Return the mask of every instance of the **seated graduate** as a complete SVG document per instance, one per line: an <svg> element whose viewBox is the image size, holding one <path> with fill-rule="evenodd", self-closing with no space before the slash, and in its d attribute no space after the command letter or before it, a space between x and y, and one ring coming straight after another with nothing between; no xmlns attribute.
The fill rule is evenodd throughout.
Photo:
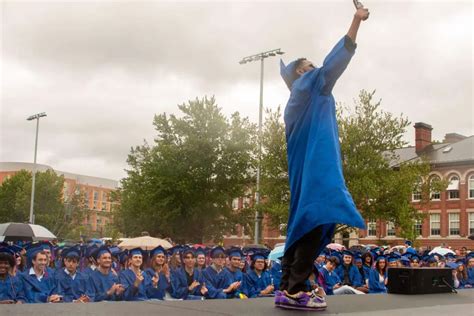
<svg viewBox="0 0 474 316"><path fill-rule="evenodd" d="M172 272L177 269L181 268L182 264L181 260L181 256L180 252L183 247L181 245L177 245L173 247L168 249L169 263L169 267L171 272Z"/></svg>
<svg viewBox="0 0 474 316"><path fill-rule="evenodd" d="M420 267L421 257L417 254L412 254L409 256L410 262L410 267Z"/></svg>
<svg viewBox="0 0 474 316"><path fill-rule="evenodd" d="M120 282L117 273L111 269L112 261L112 256L107 246L101 246L98 250L96 256L97 268L90 275L91 296L93 294L93 301L97 302L102 301L118 301L123 299L123 293L125 290L124 286Z"/></svg>
<svg viewBox="0 0 474 316"><path fill-rule="evenodd" d="M57 270L54 277L56 285L56 292L63 297L63 302L69 302L86 303L91 301L90 294L89 277L78 271L78 267L80 256L80 248L76 246L77 247L73 247L62 249L61 256L63 259L62 268Z"/></svg>
<svg viewBox="0 0 474 316"><path fill-rule="evenodd" d="M204 282L208 290L207 298L214 299L223 299L227 298L229 293L231 293L237 289L239 284L238 282L231 282L231 277L228 271L224 267L226 258L225 251L222 247L218 246L211 249L210 255L212 259L211 265L206 268L202 273Z"/></svg>
<svg viewBox="0 0 474 316"><path fill-rule="evenodd" d="M196 267L201 271L205 269L206 267L206 250L200 247L198 248L197 248L195 252L196 254Z"/></svg>
<svg viewBox="0 0 474 316"><path fill-rule="evenodd" d="M0 304L20 304L26 302L26 298L24 290L24 286L19 276L11 274L11 272L15 266L15 261L14 252L10 249L6 247L0 249Z"/></svg>
<svg viewBox="0 0 474 316"><path fill-rule="evenodd" d="M152 292L157 289L158 285L157 278L153 281L149 274L141 270L144 254L140 248L135 248L129 251L128 260L128 268L120 271L119 278L120 282L125 290L123 296L124 300L131 301L143 301L148 300Z"/></svg>
<svg viewBox="0 0 474 316"><path fill-rule="evenodd" d="M364 293L348 285L343 285L341 280L339 276L335 271L340 261L336 256L332 256L327 259L326 263L320 271L322 282L321 282L325 292L328 295L358 294L364 294Z"/></svg>
<svg viewBox="0 0 474 316"><path fill-rule="evenodd" d="M41 303L50 302L55 303L62 302L62 296L55 294L55 281L53 275L47 272L47 256L42 247L38 247L29 249L27 253L28 263L33 266L20 275L23 283L25 293L28 303Z"/></svg>
<svg viewBox="0 0 474 316"><path fill-rule="evenodd" d="M96 259L99 248L97 245L94 244L86 247L85 252L86 267L82 270L82 273L87 276L90 277L91 274L96 270L98 265L97 264Z"/></svg>
<svg viewBox="0 0 474 316"><path fill-rule="evenodd" d="M353 263L353 253L347 249L342 252L343 257L342 258L342 263L335 270L335 271L341 280L342 285L347 285L364 292L368 292L368 288L363 287L362 277L359 272L357 268Z"/></svg>
<svg viewBox="0 0 474 316"><path fill-rule="evenodd" d="M22 253L24 253L24 249L22 247L15 245L7 246L7 248L11 250L14 253L15 265L11 271L11 275L15 276L20 273L22 273L25 269L26 263L24 262L24 258L22 257Z"/></svg>
<svg viewBox="0 0 474 316"><path fill-rule="evenodd" d="M369 293L386 293L387 291L386 286L388 282L387 271L387 264L386 257L382 255L377 257L374 269L371 270L368 281Z"/></svg>
<svg viewBox="0 0 474 316"><path fill-rule="evenodd" d="M273 280L273 284L275 289L279 289L281 280L282 272L281 260L281 256L279 259L270 261L270 263L271 267L270 267L269 271Z"/></svg>
<svg viewBox="0 0 474 316"><path fill-rule="evenodd" d="M229 273L231 279L231 283L237 282L235 288L232 292L228 293L228 297L244 298L242 291L244 275L240 268L243 255L241 249L236 247L232 247L226 251L229 260L229 264L226 268Z"/></svg>
<svg viewBox="0 0 474 316"><path fill-rule="evenodd" d="M466 266L467 274L467 279L465 284L465 288L470 288L474 287L474 252L470 252L466 257L467 263L467 268Z"/></svg>
<svg viewBox="0 0 474 316"><path fill-rule="evenodd" d="M173 271L171 274L171 287L172 296L177 299L194 300L202 300L207 296L208 290L202 277L202 272L195 266L196 262L195 253L194 249L190 248L184 248L181 252L183 263L182 267Z"/></svg>
<svg viewBox="0 0 474 316"><path fill-rule="evenodd" d="M244 282L243 291L246 296L250 298L259 297L270 296L274 296L274 288L273 281L270 274L267 270L266 255L262 253L256 252L251 257L251 262L250 269L244 277Z"/></svg>
<svg viewBox="0 0 474 316"><path fill-rule="evenodd" d="M167 291L171 291L171 276L169 267L167 261L166 251L163 247L159 246L150 251L151 261L151 267L145 270L145 271L152 280L153 289L148 293L150 299L158 299L163 300L165 297Z"/></svg>
<svg viewBox="0 0 474 316"><path fill-rule="evenodd" d="M358 270L361 276L363 286L366 286L366 284L365 280L368 279L368 275L366 279L365 274L365 273L363 265L363 261L362 257L358 254L356 255L354 255L354 259L353 260L354 264Z"/></svg>
<svg viewBox="0 0 474 316"><path fill-rule="evenodd" d="M369 250L361 255L363 266L364 274L364 278L362 279L367 280L369 277L371 269L372 271L373 265L374 257L372 253Z"/></svg>
<svg viewBox="0 0 474 316"><path fill-rule="evenodd" d="M401 256L395 253L391 253L386 260L387 260L388 266L388 268L396 268L401 267L401 262L400 264Z"/></svg>

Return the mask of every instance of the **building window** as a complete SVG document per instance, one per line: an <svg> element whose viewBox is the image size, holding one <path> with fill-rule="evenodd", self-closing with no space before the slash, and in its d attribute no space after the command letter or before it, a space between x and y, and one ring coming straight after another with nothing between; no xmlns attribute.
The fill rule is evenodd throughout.
<svg viewBox="0 0 474 316"><path fill-rule="evenodd" d="M420 220L416 220L414 224L414 230L415 236L421 236L422 234L422 221Z"/></svg>
<svg viewBox="0 0 474 316"><path fill-rule="evenodd" d="M233 210L237 210L239 205L239 198L236 198L232 200L232 208Z"/></svg>
<svg viewBox="0 0 474 316"><path fill-rule="evenodd" d="M441 195L439 191L431 191L430 194L430 199L436 201L441 199ZM433 176L430 181L431 184L433 184L433 182L439 182L441 180L439 176Z"/></svg>
<svg viewBox="0 0 474 316"><path fill-rule="evenodd" d="M387 236L396 236L395 226L394 223L390 222L388 222L387 225Z"/></svg>
<svg viewBox="0 0 474 316"><path fill-rule="evenodd" d="M376 222L374 221L369 221L367 227L368 227L367 232L367 236L371 237L375 237L376 235Z"/></svg>
<svg viewBox="0 0 474 316"><path fill-rule="evenodd" d="M469 197L470 199L474 199L474 174L470 176L468 181L468 185Z"/></svg>
<svg viewBox="0 0 474 316"><path fill-rule="evenodd" d="M439 236L440 234L440 214L430 214L430 234L433 236Z"/></svg>
<svg viewBox="0 0 474 316"><path fill-rule="evenodd" d="M449 216L449 235L460 235L460 214L458 213L450 213Z"/></svg>
<svg viewBox="0 0 474 316"><path fill-rule="evenodd" d="M415 184L414 188L412 192L412 201L417 202L421 200L422 196L421 187L422 183L421 179L418 179L418 180Z"/></svg>
<svg viewBox="0 0 474 316"><path fill-rule="evenodd" d="M459 177L457 176L452 176L449 180L450 182L447 189L448 195L448 199L459 199Z"/></svg>
<svg viewBox="0 0 474 316"><path fill-rule="evenodd" d="M468 217L469 231L469 235L474 234L474 213L468 213Z"/></svg>

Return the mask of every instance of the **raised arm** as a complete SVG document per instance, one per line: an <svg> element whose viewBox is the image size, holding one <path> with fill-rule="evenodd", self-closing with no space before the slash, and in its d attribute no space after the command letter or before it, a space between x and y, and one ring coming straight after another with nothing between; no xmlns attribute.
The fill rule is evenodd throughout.
<svg viewBox="0 0 474 316"><path fill-rule="evenodd" d="M354 44L356 41L357 34L361 21L367 20L369 16L369 12L368 9L362 7L358 9L354 15L351 25L347 33L347 35L352 41Z"/></svg>

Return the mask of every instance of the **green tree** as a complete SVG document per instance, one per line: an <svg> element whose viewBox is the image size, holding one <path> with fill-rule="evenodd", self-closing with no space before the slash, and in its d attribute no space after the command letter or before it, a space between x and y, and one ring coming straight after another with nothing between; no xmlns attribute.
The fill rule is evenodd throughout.
<svg viewBox="0 0 474 316"><path fill-rule="evenodd" d="M222 114L214 99L205 97L178 106L183 116L161 114L155 116L153 123L157 133L153 147L146 143L132 149L127 160L129 167L126 178L121 181L122 189L113 196L114 201L120 202L114 213L114 221L121 231L127 235L138 235L143 231L147 231L152 235L168 236L180 242L201 242L207 239L220 240L224 231L244 220L233 212L231 205L233 198L243 195L253 176L256 138L255 126L237 113L232 114L230 121Z"/></svg>
<svg viewBox="0 0 474 316"><path fill-rule="evenodd" d="M83 208L82 201L80 196L73 196L68 201L64 201L62 192L64 183L64 177L57 175L53 170L48 170L44 172L37 172L36 176L34 209L35 223L43 226L47 228L59 238L67 237L72 232L80 226L85 215ZM22 169L13 176L2 183L0 187L0 222L28 222L29 218L32 178L31 172Z"/></svg>

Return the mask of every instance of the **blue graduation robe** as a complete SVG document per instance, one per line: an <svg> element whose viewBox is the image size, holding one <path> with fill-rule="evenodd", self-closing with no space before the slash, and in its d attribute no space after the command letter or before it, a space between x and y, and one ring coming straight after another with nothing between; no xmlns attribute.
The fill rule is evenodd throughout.
<svg viewBox="0 0 474 316"><path fill-rule="evenodd" d="M30 274L30 270L26 270L23 274L20 275L24 288L26 298L28 303L43 303L47 302L48 297L54 294L55 288L55 282L53 277L46 272L39 281L34 273Z"/></svg>
<svg viewBox="0 0 474 316"><path fill-rule="evenodd" d="M380 275L378 271L374 269L373 268L370 272L369 277L369 293L386 293L387 289L384 281L388 277L386 272L383 279L383 281L380 281Z"/></svg>
<svg viewBox="0 0 474 316"><path fill-rule="evenodd" d="M362 281L362 277L357 267L352 264L351 264L348 271L350 284L346 284L353 287L359 287L363 285ZM335 270L335 271L338 275L342 283L344 283L344 268L343 264L340 264Z"/></svg>
<svg viewBox="0 0 474 316"><path fill-rule="evenodd" d="M150 275L142 271L141 273L144 279L137 288L134 285L136 278L135 272L130 269L125 269L120 272L119 277L120 282L124 287L125 289L123 297L125 301L144 301L149 299L149 294L151 294L156 288L153 287L152 282Z"/></svg>
<svg viewBox="0 0 474 316"><path fill-rule="evenodd" d="M166 294L166 291L169 291L171 288L171 283L163 272L159 272L159 278L157 286L157 288L153 288L153 286L148 292L148 297L151 299L158 299L163 300ZM155 276L155 272L153 269L149 268L145 270L145 272L149 277L151 279Z"/></svg>
<svg viewBox="0 0 474 316"><path fill-rule="evenodd" d="M365 224L352 199L345 184L343 176L335 102L332 92L334 85L347 66L354 53L355 47L350 38L346 36L338 42L324 61L323 66L308 72L293 82L291 89L291 94L284 113L286 132L289 177L291 197L287 236L285 247L285 252L300 238L318 226L323 226L323 236L317 253L318 255L331 240L337 222L364 229Z"/></svg>
<svg viewBox="0 0 474 316"><path fill-rule="evenodd" d="M107 274L103 274L97 269L90 274L90 279L91 293L93 297L93 301L97 302L102 301L115 301L122 300L123 294L119 296L115 294L108 296L106 292L111 288L114 283L118 284L120 283L118 275L111 271Z"/></svg>
<svg viewBox="0 0 474 316"><path fill-rule="evenodd" d="M205 269L202 273L203 277L203 281L207 287L208 291L207 297L213 299L223 299L227 298L227 294L222 291L229 287L231 283L231 277L226 269L222 270L218 273L211 265Z"/></svg>
<svg viewBox="0 0 474 316"><path fill-rule="evenodd" d="M468 284L474 287L474 267L468 268L466 266L467 274L467 281L465 281L464 285Z"/></svg>
<svg viewBox="0 0 474 316"><path fill-rule="evenodd" d="M56 286L56 294L63 296L63 302L72 302L78 299L83 295L87 295L90 299L92 295L91 291L91 287L89 285L89 277L77 271L73 280L72 276L65 272L64 268L60 270L57 270L54 277Z"/></svg>
<svg viewBox="0 0 474 316"><path fill-rule="evenodd" d="M241 282L241 284L240 288L232 292L227 295L229 297L234 297L239 298L241 293L243 292L244 280L244 275L240 269L236 269L236 271L232 271L228 268L225 268L229 274L231 281L231 283L236 282Z"/></svg>
<svg viewBox="0 0 474 316"><path fill-rule="evenodd" d="M0 279L0 301L4 301L9 300L16 302L20 301L24 303L27 302L26 296L25 295L24 286L19 276L12 276L8 274L5 279Z"/></svg>
<svg viewBox="0 0 474 316"><path fill-rule="evenodd" d="M273 261L270 269L270 273L273 280L273 282L275 289L279 289L280 287L281 278L282 274L282 270L281 263L276 261Z"/></svg>
<svg viewBox="0 0 474 316"><path fill-rule="evenodd" d="M338 275L335 271L330 272L324 267L319 271L320 273L321 278L322 277L324 289L327 295L333 295L333 287L337 284L341 284L341 280Z"/></svg>
<svg viewBox="0 0 474 316"><path fill-rule="evenodd" d="M253 269L246 274L244 278L244 282L243 291L246 296L250 298L254 298L260 296L260 292L268 286L272 284L272 279L270 273L267 271L262 271L260 277Z"/></svg>
<svg viewBox="0 0 474 316"><path fill-rule="evenodd" d="M187 277L187 273L183 266L182 268L176 269L171 273L171 294L174 298L179 299L191 300L202 299L203 295L201 293L201 285L205 282L203 278L202 273L198 268L194 268L193 273L193 281L199 282L200 284L190 292L188 288ZM206 284L207 288L208 286L207 282Z"/></svg>

